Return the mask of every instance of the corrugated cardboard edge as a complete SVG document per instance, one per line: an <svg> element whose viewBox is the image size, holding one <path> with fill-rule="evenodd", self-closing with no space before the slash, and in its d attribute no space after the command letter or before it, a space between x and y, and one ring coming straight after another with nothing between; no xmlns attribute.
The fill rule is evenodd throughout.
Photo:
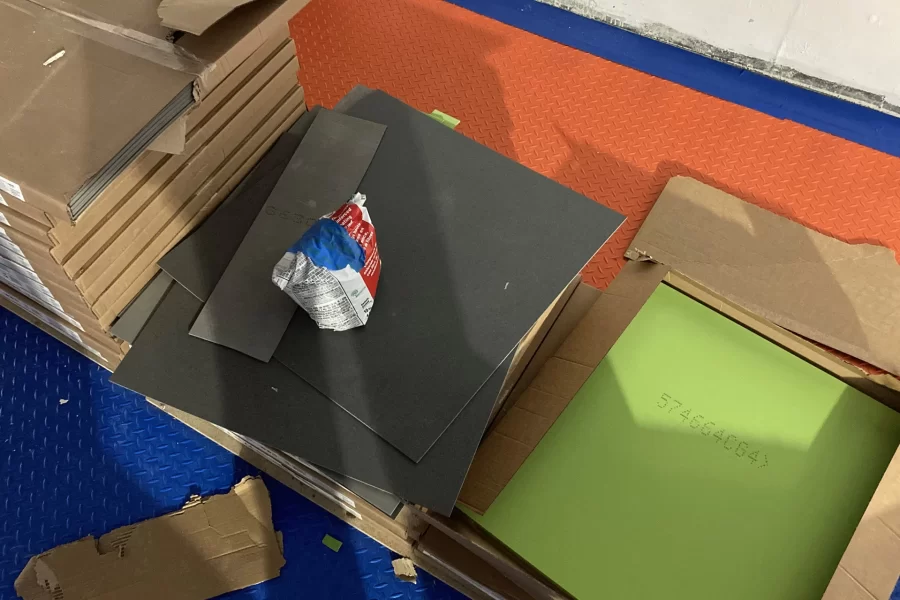
<svg viewBox="0 0 900 600"><path fill-rule="evenodd" d="M869 244L849 244L822 234L686 176L671 178L625 254L627 258L660 262L773 323L893 373L900 373L900 268L891 249Z"/></svg>
<svg viewBox="0 0 900 600"><path fill-rule="evenodd" d="M216 23L202 36L186 35L177 42L180 47L206 60L210 65L195 83L195 98L199 100L203 97L268 39L284 28L286 23L302 9L310 0L286 0L270 1L258 0L239 7L230 14Z"/></svg>
<svg viewBox="0 0 900 600"><path fill-rule="evenodd" d="M112 597L126 589L130 598L153 598L156 590L163 591L168 600L197 600L250 586L277 577L285 563L272 522L271 505L267 489L260 478L246 477L227 493L203 499L192 498L181 510L159 517L116 529L96 539L91 536L53 549L31 558L15 582L15 590L25 600L46 600L76 597L84 599ZM204 568L192 573L190 580L170 577L172 573L183 573L187 565L181 561L193 561Z"/></svg>
<svg viewBox="0 0 900 600"><path fill-rule="evenodd" d="M511 399L509 411L496 421L477 452L459 498L461 503L479 513L485 512L524 462L643 305L646 300L667 272L667 268L655 264L629 263L594 303L595 294L586 289L580 294L574 294L558 319L552 337L548 338L523 374L518 395Z"/></svg>
<svg viewBox="0 0 900 600"><path fill-rule="evenodd" d="M887 469L846 549L834 574L823 596L823 600L889 600L895 597L893 593L900 573L900 449L898 449Z"/></svg>
<svg viewBox="0 0 900 600"><path fill-rule="evenodd" d="M505 378L489 420L489 424L505 413L508 406L507 402L514 397L515 390L519 386L529 367L533 363L536 353L543 348L548 334L555 324L560 314L570 302L573 295L579 290L593 290L595 289L583 283L581 276L577 274L538 319L518 345L509 370Z"/></svg>

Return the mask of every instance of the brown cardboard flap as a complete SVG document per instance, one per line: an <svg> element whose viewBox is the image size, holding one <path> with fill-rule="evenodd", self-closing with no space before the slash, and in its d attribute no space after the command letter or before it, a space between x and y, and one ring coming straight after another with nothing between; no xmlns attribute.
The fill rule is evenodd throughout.
<svg viewBox="0 0 900 600"><path fill-rule="evenodd" d="M597 291L583 282L579 273L565 288L539 318L520 342L513 357L512 363L504 381L491 415L489 423L493 421L497 415L505 412L505 403L513 394L539 349L543 347L544 341L561 313L575 292L583 288Z"/></svg>
<svg viewBox="0 0 900 600"><path fill-rule="evenodd" d="M523 375L521 389L510 397L508 411L497 420L477 452L458 500L480 514L486 511L524 462L640 309L667 272L668 267L649 263L628 263L604 293L590 305L584 301L594 299L597 293L580 295L576 292L564 308L540 349L531 361L533 367Z"/></svg>
<svg viewBox="0 0 900 600"><path fill-rule="evenodd" d="M890 249L868 244L848 244L809 229L688 177L671 178L625 255L634 260L649 259L664 264L756 314L794 332L896 374L900 372L900 267Z"/></svg>
<svg viewBox="0 0 900 600"><path fill-rule="evenodd" d="M204 33L208 28L238 7L253 0L162 0L158 9L158 14L165 26L197 35Z"/></svg>
<svg viewBox="0 0 900 600"><path fill-rule="evenodd" d="M198 80L195 87L198 96L203 97L268 39L284 30L287 22L309 2L309 0L255 0L239 7L211 27L201 36L188 34L179 39L178 46L206 61L211 65Z"/></svg>
<svg viewBox="0 0 900 600"><path fill-rule="evenodd" d="M177 119L170 125L155 139L150 144L146 150L168 154L184 154L187 135L187 126L188 118L186 115Z"/></svg>
<svg viewBox="0 0 900 600"><path fill-rule="evenodd" d="M900 569L900 450L898 450L888 467L861 521L856 530L824 595L822 600L891 600Z"/></svg>
<svg viewBox="0 0 900 600"><path fill-rule="evenodd" d="M248 477L236 485L229 493L204 499L193 499L181 510L163 516L113 530L97 539L89 537L53 549L30 559L15 583L16 592L25 600L54 600L126 597L133 599L202 600L277 577L285 563L271 520L271 506L268 493L261 479Z"/></svg>

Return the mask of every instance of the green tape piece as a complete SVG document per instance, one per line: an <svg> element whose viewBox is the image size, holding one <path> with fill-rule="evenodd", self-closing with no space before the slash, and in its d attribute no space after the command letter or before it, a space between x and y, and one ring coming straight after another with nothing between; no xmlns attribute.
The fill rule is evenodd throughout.
<svg viewBox="0 0 900 600"><path fill-rule="evenodd" d="M323 544L334 552L338 552L341 548L343 544L342 542L327 534L326 534L322 540Z"/></svg>
<svg viewBox="0 0 900 600"><path fill-rule="evenodd" d="M439 110L435 109L429 116L439 122L452 129L454 129L460 124L460 120L445 113Z"/></svg>
<svg viewBox="0 0 900 600"><path fill-rule="evenodd" d="M577 598L665 598L669 600L724 598L731 600L819 600L900 441L900 415L790 353L666 285L659 287L484 516L474 516L487 530Z"/></svg>

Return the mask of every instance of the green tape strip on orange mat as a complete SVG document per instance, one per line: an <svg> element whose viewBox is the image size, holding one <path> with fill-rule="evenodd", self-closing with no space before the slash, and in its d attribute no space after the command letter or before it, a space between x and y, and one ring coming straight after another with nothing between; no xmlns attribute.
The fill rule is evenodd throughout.
<svg viewBox="0 0 900 600"><path fill-rule="evenodd" d="M579 599L615 598L819 600L900 439L900 415L672 288L659 287L484 517L472 516L497 537Z"/></svg>

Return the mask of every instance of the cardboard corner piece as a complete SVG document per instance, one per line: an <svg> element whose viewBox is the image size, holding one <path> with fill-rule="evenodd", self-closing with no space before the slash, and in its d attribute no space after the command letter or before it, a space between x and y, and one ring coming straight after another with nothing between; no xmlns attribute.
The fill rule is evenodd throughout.
<svg viewBox="0 0 900 600"><path fill-rule="evenodd" d="M408 558L401 557L393 560L392 565L395 576L400 580L411 583L416 583L417 579L417 575L414 563Z"/></svg>
<svg viewBox="0 0 900 600"><path fill-rule="evenodd" d="M187 116L183 115L172 123L149 144L147 150L168 154L180 155L184 153L187 136Z"/></svg>
<svg viewBox="0 0 900 600"><path fill-rule="evenodd" d="M202 34L215 23L227 15L236 8L254 0L162 0L157 11L163 25L170 28L198 35Z"/></svg>
<svg viewBox="0 0 900 600"><path fill-rule="evenodd" d="M227 493L202 499L193 497L182 509L163 516L118 528L96 539L91 536L58 547L31 558L15 582L15 591L24 600L52 600L126 597L135 600L162 598L169 600L203 600L278 577L285 562L273 525L269 494L261 478L246 477Z"/></svg>
<svg viewBox="0 0 900 600"><path fill-rule="evenodd" d="M900 290L900 267L891 249L869 244L849 244L817 232L712 187L686 177L671 178L628 249L627 258L660 262L746 309L790 331L896 374L900 373Z"/></svg>

